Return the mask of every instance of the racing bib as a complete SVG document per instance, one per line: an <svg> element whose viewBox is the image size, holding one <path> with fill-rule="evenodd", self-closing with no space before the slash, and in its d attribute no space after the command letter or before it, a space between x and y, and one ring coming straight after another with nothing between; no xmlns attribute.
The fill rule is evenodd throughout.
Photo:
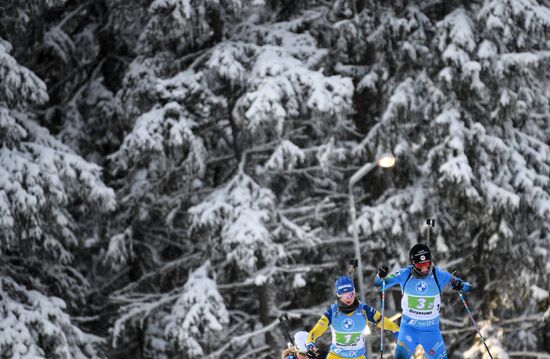
<svg viewBox="0 0 550 359"><path fill-rule="evenodd" d="M348 346L355 346L361 339L361 332L351 333L349 333L335 332L335 339L336 345L345 347Z"/></svg>
<svg viewBox="0 0 550 359"><path fill-rule="evenodd" d="M428 320L433 319L438 317L441 305L440 295L430 296L412 295L404 293L401 304L403 310L403 314L411 318L421 320Z"/></svg>

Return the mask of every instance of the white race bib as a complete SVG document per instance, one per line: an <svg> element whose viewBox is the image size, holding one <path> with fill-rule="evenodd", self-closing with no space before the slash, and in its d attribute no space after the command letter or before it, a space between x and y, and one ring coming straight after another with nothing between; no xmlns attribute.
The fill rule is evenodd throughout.
<svg viewBox="0 0 550 359"><path fill-rule="evenodd" d="M403 314L411 318L421 320L430 320L439 317L439 315L441 304L441 299L439 294L434 296L424 295L412 295L404 293L402 297L401 306L402 306Z"/></svg>

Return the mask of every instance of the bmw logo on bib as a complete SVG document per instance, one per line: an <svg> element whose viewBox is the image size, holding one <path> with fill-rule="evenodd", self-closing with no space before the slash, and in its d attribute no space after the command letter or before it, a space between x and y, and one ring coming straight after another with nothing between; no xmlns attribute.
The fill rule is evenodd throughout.
<svg viewBox="0 0 550 359"><path fill-rule="evenodd" d="M426 291L428 287L428 285L425 281L421 281L417 283L416 288L417 292L422 293Z"/></svg>
<svg viewBox="0 0 550 359"><path fill-rule="evenodd" d="M345 329L351 329L353 327L354 323L353 319L347 318L343 321L343 324L342 324Z"/></svg>

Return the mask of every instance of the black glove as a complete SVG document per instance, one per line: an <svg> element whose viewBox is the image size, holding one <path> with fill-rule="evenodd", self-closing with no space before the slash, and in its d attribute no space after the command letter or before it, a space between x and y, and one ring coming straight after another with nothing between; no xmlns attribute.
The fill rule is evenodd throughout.
<svg viewBox="0 0 550 359"><path fill-rule="evenodd" d="M381 279L385 278L387 275L389 270L388 266L384 265L380 265L378 269L377 274Z"/></svg>
<svg viewBox="0 0 550 359"><path fill-rule="evenodd" d="M306 355L308 357L306 358L313 359L317 359L317 357L315 353L316 352L309 350L311 351L308 351Z"/></svg>
<svg viewBox="0 0 550 359"><path fill-rule="evenodd" d="M317 359L317 354L315 353L315 349L313 348L308 348L307 352L306 354L307 358L312 359Z"/></svg>
<svg viewBox="0 0 550 359"><path fill-rule="evenodd" d="M463 282L453 277L451 280L451 288L458 291L462 290L463 286Z"/></svg>

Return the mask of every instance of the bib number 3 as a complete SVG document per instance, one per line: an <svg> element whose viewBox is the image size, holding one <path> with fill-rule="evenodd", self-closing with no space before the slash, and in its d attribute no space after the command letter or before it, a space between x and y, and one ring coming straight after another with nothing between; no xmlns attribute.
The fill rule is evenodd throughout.
<svg viewBox="0 0 550 359"><path fill-rule="evenodd" d="M412 308L419 310L432 310L434 307L434 299L436 298L430 297L416 297L410 296L409 299L409 307Z"/></svg>

